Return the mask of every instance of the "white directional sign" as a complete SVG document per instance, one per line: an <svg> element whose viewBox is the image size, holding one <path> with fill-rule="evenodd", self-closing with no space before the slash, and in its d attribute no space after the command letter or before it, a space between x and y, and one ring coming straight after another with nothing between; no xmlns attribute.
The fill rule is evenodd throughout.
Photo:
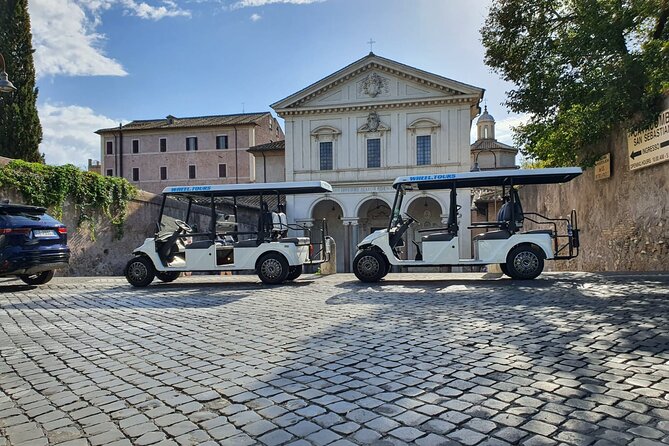
<svg viewBox="0 0 669 446"><path fill-rule="evenodd" d="M669 109L665 109L660 115L656 123L645 129L633 132L628 132L628 149L630 166L630 170L634 170L669 161Z"/></svg>

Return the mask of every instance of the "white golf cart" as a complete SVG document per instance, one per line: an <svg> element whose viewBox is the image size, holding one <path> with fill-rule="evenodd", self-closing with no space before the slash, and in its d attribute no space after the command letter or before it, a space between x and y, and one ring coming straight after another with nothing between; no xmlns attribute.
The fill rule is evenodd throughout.
<svg viewBox="0 0 669 446"><path fill-rule="evenodd" d="M377 282L389 272L391 265L416 267L423 266L465 266L499 264L505 274L515 279L532 279L541 274L545 260L557 260L570 259L578 255L579 243L579 232L577 227L576 212L572 211L569 219L551 218L535 213L523 211L517 189L513 186L568 182L583 172L579 167L522 170L501 170L399 177L393 183L396 193L388 228L373 232L358 244L358 251L353 263L354 274L363 282ZM417 253L415 260L401 260L401 249L404 244L403 237L409 226L417 220L405 213L406 219L401 216L402 201L408 190L450 190L449 218L446 227L418 230L423 234L419 243L415 241ZM483 229L492 230L473 237L474 259L461 259L459 253L459 229L457 215L457 189L479 188L501 187L505 203L499 210L496 221L474 223L466 229ZM547 229L522 230L524 221L530 221Z"/></svg>
<svg viewBox="0 0 669 446"><path fill-rule="evenodd" d="M302 273L303 265L317 264L329 260L331 240L328 236L325 221L321 225L310 229L297 225L288 224L284 211L285 195L332 192L332 187L324 181L190 186L165 188L155 236L148 239L132 253L136 256L127 263L124 273L129 283L137 287L148 286L155 277L164 282L174 281L184 272L254 271L265 284L276 284L295 279ZM288 237L289 229L309 236ZM237 218L243 214L251 221L242 222ZM174 214L180 215L181 219L175 218ZM320 230L317 237L311 236Z"/></svg>

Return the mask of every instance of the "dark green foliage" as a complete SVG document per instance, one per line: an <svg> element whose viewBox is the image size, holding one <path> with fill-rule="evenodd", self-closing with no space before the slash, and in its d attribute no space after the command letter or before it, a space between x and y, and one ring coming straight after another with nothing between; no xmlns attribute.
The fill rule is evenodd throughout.
<svg viewBox="0 0 669 446"><path fill-rule="evenodd" d="M0 53L4 56L10 81L14 84L17 90L11 93L0 93L0 156L2 156L36 162L44 160L37 149L42 139L42 130L37 111L36 104L38 90L35 86L35 70L33 62L33 52L30 27L30 20L27 8L27 0L0 0Z"/></svg>
<svg viewBox="0 0 669 446"><path fill-rule="evenodd" d="M95 211L100 211L117 227L117 235L121 235L129 201L136 196L137 189L124 179L116 177L105 177L93 172L83 171L72 165L53 166L16 160L0 168L0 188L12 190L19 192L27 204L47 207L51 208L57 218L62 218L62 208L66 198L75 205L79 218L79 224L87 221L93 223L93 215Z"/></svg>
<svg viewBox="0 0 669 446"><path fill-rule="evenodd" d="M616 128L638 129L656 119L663 95L669 90L669 28L667 24L669 0L496 0L481 32L486 52L485 62L518 88L508 92L507 104L513 112L530 114L530 121L516 129L516 141L524 154L551 166L580 164L591 165L597 157L597 145L604 142Z"/></svg>

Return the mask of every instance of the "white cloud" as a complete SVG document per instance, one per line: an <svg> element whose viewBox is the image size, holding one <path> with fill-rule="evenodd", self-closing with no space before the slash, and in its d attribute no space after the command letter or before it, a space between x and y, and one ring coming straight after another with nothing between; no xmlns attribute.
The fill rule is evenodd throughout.
<svg viewBox="0 0 669 446"><path fill-rule="evenodd" d="M151 5L143 1L129 0L30 0L29 5L35 51L35 63L38 76L63 74L76 76L99 75L123 76L128 74L119 62L105 55L102 46L106 37L95 30L102 22L101 14L113 7L121 7L125 14L154 21L169 17L185 16L190 18L190 12L181 8L172 0L162 0L159 5Z"/></svg>
<svg viewBox="0 0 669 446"><path fill-rule="evenodd" d="M513 128L523 124L527 123L530 117L529 113L520 115L510 116L497 122L495 128L495 135L497 140L501 142L509 145L513 145Z"/></svg>
<svg viewBox="0 0 669 446"><path fill-rule="evenodd" d="M43 140L39 149L45 156L46 162L53 165L72 164L82 167L86 167L88 159L100 160L100 137L93 132L101 128L116 127L120 121L96 113L91 108L74 105L56 105L48 103L44 103L37 106L43 130Z"/></svg>
<svg viewBox="0 0 669 446"><path fill-rule="evenodd" d="M95 33L95 21L88 18L85 12L80 5L71 0L30 0L29 5L33 36L33 44L35 48L35 65L38 76L61 74L68 75L102 75L123 76L127 74L120 63L104 55L99 46L104 39L102 35ZM99 8L103 8L108 3L102 1L98 1Z"/></svg>
<svg viewBox="0 0 669 446"><path fill-rule="evenodd" d="M255 13L251 15L250 18L253 22L256 22L262 18L259 14Z"/></svg>
<svg viewBox="0 0 669 446"><path fill-rule="evenodd" d="M179 16L190 17L191 15L190 11L182 9L174 2L168 0L163 2L163 5L157 6L152 6L144 2L137 2L134 0L122 0L122 4L126 8L126 12L130 14L144 19L155 20L159 20L166 17L177 17Z"/></svg>
<svg viewBox="0 0 669 446"><path fill-rule="evenodd" d="M240 0L235 3L232 6L233 9L248 7L257 7L264 6L270 4L294 4L301 5L315 3L324 1L326 0Z"/></svg>

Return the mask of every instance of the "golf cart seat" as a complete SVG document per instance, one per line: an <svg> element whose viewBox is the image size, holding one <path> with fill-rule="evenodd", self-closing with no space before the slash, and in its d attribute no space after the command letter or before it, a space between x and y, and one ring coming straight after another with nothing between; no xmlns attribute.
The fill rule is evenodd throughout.
<svg viewBox="0 0 669 446"><path fill-rule="evenodd" d="M279 242L286 243L292 243L298 246L310 245L311 241L309 237L294 237L290 238L283 238L279 239Z"/></svg>
<svg viewBox="0 0 669 446"><path fill-rule="evenodd" d="M523 234L547 234L551 236L552 238L553 234L553 231L549 229L538 229L534 230L524 231Z"/></svg>
<svg viewBox="0 0 669 446"><path fill-rule="evenodd" d="M422 242L441 241L451 241L455 236L454 234L445 232L438 232L440 233L435 233L423 236L422 237Z"/></svg>
<svg viewBox="0 0 669 446"><path fill-rule="evenodd" d="M258 240L254 239L250 239L248 240L241 240L235 243L233 247L239 248L254 247L254 248L258 246L259 244Z"/></svg>
<svg viewBox="0 0 669 446"><path fill-rule="evenodd" d="M208 249L214 242L211 240L199 240L201 241L197 241L193 242L186 246L186 249Z"/></svg>
<svg viewBox="0 0 669 446"><path fill-rule="evenodd" d="M473 241L490 240L502 240L507 239L511 237L511 232L505 229L500 230L488 232L478 235L473 238Z"/></svg>

